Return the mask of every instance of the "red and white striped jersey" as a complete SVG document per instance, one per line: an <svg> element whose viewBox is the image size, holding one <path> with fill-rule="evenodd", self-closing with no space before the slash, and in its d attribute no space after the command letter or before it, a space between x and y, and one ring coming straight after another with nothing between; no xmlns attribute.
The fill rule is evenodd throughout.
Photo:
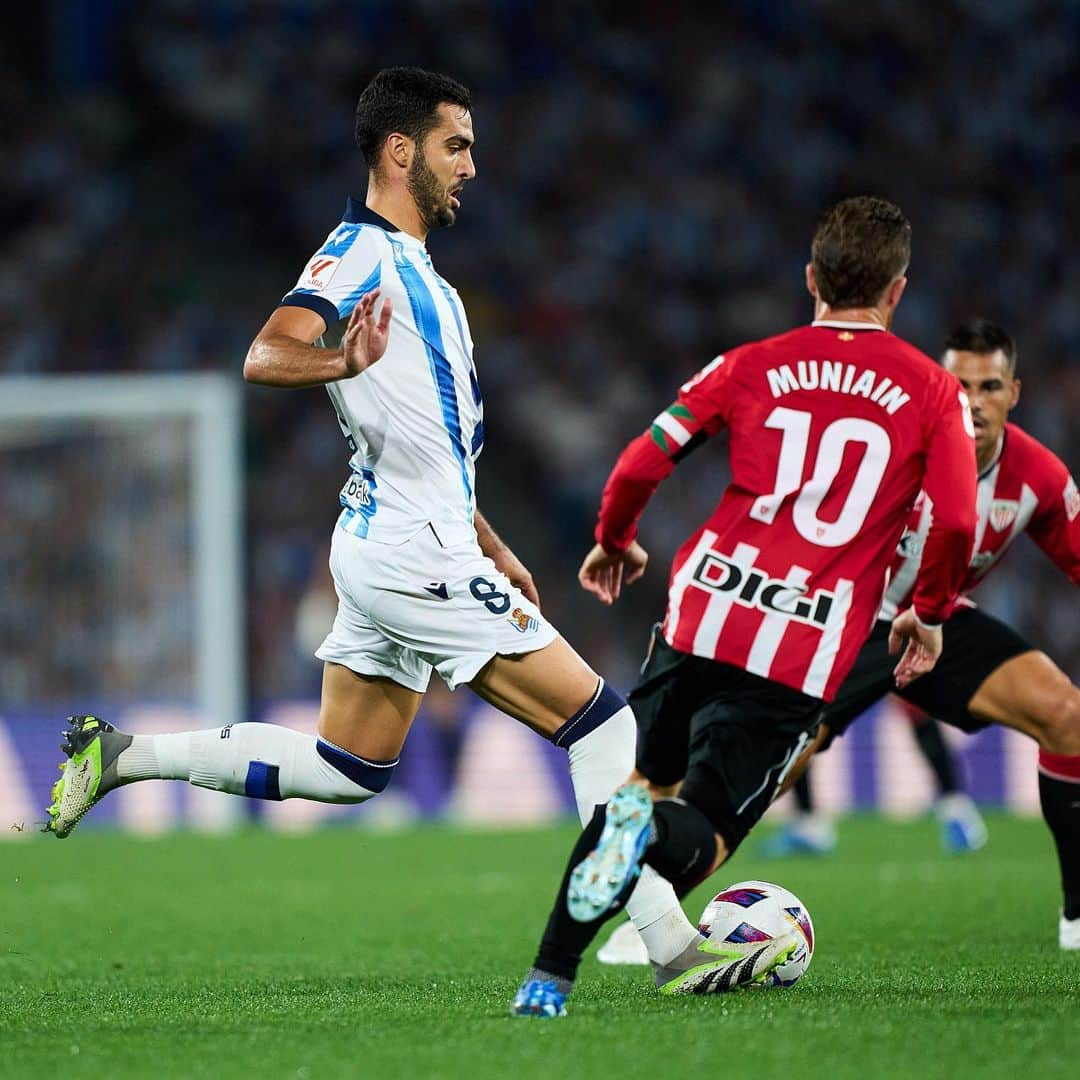
<svg viewBox="0 0 1080 1080"><path fill-rule="evenodd" d="M691 447L727 426L732 480L710 518L679 550L672 566L664 636L678 650L726 662L824 700L831 700L872 628L885 591L889 565L920 488L933 493L935 505L914 594L915 611L924 622L940 622L949 614L966 572L974 527L975 479L974 433L965 395L956 380L925 355L888 332L865 322L823 322L738 348L714 360L682 388L676 402L624 450L605 487L595 538L609 552L624 550L636 536L637 521L656 486Z"/></svg>
<svg viewBox="0 0 1080 1080"><path fill-rule="evenodd" d="M967 594L994 568L1011 544L1025 531L1073 583L1080 584L1080 493L1064 462L1020 427L1010 423L1005 428L995 460L977 477L977 521L973 552L961 592ZM890 619L909 605L933 508L930 499L921 492L899 544L892 569L892 579L879 617Z"/></svg>

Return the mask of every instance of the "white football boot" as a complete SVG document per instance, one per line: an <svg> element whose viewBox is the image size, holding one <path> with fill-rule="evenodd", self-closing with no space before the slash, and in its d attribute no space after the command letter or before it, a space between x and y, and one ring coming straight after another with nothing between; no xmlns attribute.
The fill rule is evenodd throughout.
<svg viewBox="0 0 1080 1080"><path fill-rule="evenodd" d="M1062 914L1059 923L1059 945L1062 950L1075 951L1080 951L1080 918L1068 919Z"/></svg>
<svg viewBox="0 0 1080 1080"><path fill-rule="evenodd" d="M632 922L628 920L616 927L613 932L597 953L598 962L609 965L647 965L649 961L648 951L639 933Z"/></svg>

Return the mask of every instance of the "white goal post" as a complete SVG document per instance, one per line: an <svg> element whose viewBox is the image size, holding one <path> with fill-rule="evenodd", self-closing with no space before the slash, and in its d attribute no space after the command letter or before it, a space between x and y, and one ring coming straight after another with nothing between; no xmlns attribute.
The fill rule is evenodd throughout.
<svg viewBox="0 0 1080 1080"><path fill-rule="evenodd" d="M218 726L243 721L246 710L242 538L243 523L242 400L239 379L217 374L138 374L130 375L74 375L0 376L0 450L18 440L19 433L56 425L130 425L183 420L189 433L186 501L191 510L192 662L194 704L203 724ZM107 498L108 477L100 477L101 498ZM19 529L19 521L8 521L7 528Z"/></svg>

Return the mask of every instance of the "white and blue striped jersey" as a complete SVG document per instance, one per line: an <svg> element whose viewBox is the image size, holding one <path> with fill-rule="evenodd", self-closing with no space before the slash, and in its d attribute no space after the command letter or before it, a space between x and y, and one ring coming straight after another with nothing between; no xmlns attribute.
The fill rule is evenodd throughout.
<svg viewBox="0 0 1080 1080"><path fill-rule="evenodd" d="M359 299L376 287L393 302L393 314L386 355L364 373L326 386L351 451L350 478L342 490L339 526L360 537L387 544L401 544L430 523L445 545L475 541L475 460L484 444L483 405L473 360L473 344L460 296L435 270L424 244L350 197L343 219L308 263L295 288L284 297L281 304L307 308L320 314L327 324L326 342L338 341Z"/></svg>

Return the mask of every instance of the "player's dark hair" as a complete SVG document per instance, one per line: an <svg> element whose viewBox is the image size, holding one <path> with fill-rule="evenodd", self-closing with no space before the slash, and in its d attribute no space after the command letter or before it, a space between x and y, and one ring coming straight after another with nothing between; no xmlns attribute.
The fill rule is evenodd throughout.
<svg viewBox="0 0 1080 1080"><path fill-rule="evenodd" d="M438 105L445 103L456 105L467 111L471 108L471 94L467 88L448 76L413 67L394 67L379 71L360 95L355 116L355 141L370 169L377 167L383 145L390 134L398 132L420 142L438 123Z"/></svg>
<svg viewBox="0 0 1080 1080"><path fill-rule="evenodd" d="M828 209L819 221L812 242L811 258L820 299L834 309L874 307L893 280L904 273L910 261L911 226L900 209L884 199L868 196L847 198Z"/></svg>
<svg viewBox="0 0 1080 1080"><path fill-rule="evenodd" d="M944 343L944 350L962 351L983 355L990 355L999 350L1006 356L1009 375L1015 374L1018 355L1016 345L1012 337L999 325L981 318L974 318L957 325L949 334Z"/></svg>

